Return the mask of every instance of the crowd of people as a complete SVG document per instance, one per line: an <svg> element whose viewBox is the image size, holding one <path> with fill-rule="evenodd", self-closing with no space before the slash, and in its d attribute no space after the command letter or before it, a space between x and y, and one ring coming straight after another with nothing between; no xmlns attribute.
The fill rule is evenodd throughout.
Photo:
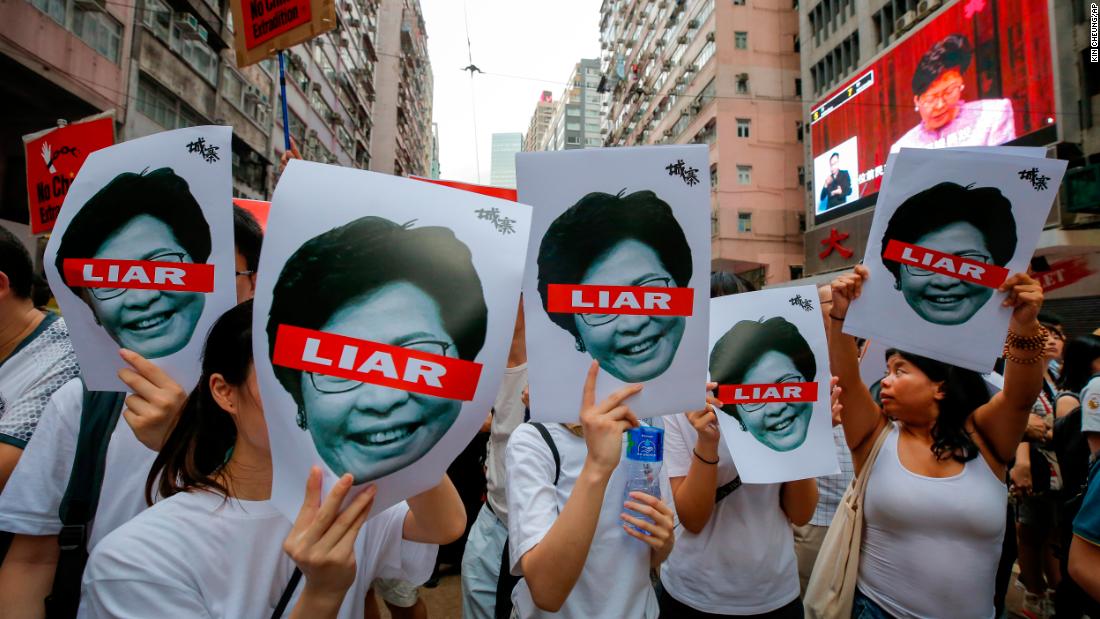
<svg viewBox="0 0 1100 619"><path fill-rule="evenodd" d="M718 424L716 383L698 384L708 403L705 409L640 420L630 408L642 385L625 386L599 401L594 394L598 361L590 366L576 423L530 423L524 315L519 307L501 388L487 417L484 466L453 468L434 487L368 518L374 494L371 487L349 499L354 480L349 472L323 497L320 469L311 470L299 514L293 523L272 506L272 455L252 359L252 302L263 232L250 214L235 208L237 306L223 314L205 336L200 381L190 394L137 352L123 349L125 394L90 392L83 386L64 320L35 303L32 258L14 234L0 228L0 549L0 615L7 617L377 617L379 596L396 618L428 616L416 588L434 576L437 547L466 538L460 561L463 616L474 618L804 617L816 582L838 569L821 550L853 479L865 482L857 583L850 616L860 618L987 618L1001 617L1014 579L1024 591L1022 613L1029 618L1100 616L1100 336L1067 337L1059 318L1042 312L1043 290L1029 274L1015 273L999 288L1011 313L998 390L972 371L900 350L886 350L886 376L868 386L859 371L866 345L843 331L846 314L870 275L861 265L818 290L832 369L833 433L840 474L774 484L743 484ZM662 496L632 491L625 500L624 432L646 424L664 428ZM747 282L726 272L711 275L711 297L752 291ZM484 501L474 517L456 487L478 487L484 479ZM760 337L754 346L783 353L778 338Z"/></svg>

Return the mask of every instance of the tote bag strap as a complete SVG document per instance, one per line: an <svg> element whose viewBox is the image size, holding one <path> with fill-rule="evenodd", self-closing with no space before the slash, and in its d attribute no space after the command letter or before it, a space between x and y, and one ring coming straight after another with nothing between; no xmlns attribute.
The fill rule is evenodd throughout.
<svg viewBox="0 0 1100 619"><path fill-rule="evenodd" d="M853 481L852 491L845 495L845 500L852 507L858 510L858 506L862 502L866 489L872 468L887 437L893 428L893 422L888 422L881 432L878 435L864 464L861 473Z"/></svg>

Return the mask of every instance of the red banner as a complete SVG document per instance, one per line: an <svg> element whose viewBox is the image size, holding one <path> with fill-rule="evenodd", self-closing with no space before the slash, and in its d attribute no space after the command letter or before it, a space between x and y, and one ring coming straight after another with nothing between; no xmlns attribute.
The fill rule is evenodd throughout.
<svg viewBox="0 0 1100 619"><path fill-rule="evenodd" d="M63 263L63 277L69 286L92 288L149 289L177 292L212 292L214 288L214 266L210 264L198 264L174 262L102 259L65 259Z"/></svg>
<svg viewBox="0 0 1100 619"><path fill-rule="evenodd" d="M272 363L284 367L453 400L469 401L474 397L482 368L478 363L370 341L283 324L278 327Z"/></svg>
<svg viewBox="0 0 1100 619"><path fill-rule="evenodd" d="M718 390L718 399L725 405L755 403L791 402L816 402L818 394L816 382L801 382L799 383L751 384L719 385Z"/></svg>
<svg viewBox="0 0 1100 619"><path fill-rule="evenodd" d="M27 177L27 191L30 216L30 226L32 234L39 234L51 231L72 182L89 153L114 144L114 119L110 116L102 116L88 121L73 123L63 127L41 133L24 136Z"/></svg>
<svg viewBox="0 0 1100 619"><path fill-rule="evenodd" d="M436 179L430 179L422 177L410 176L409 178L421 181L453 188L511 201L517 201L517 190L508 188L497 187L480 185L462 182Z"/></svg>
<svg viewBox="0 0 1100 619"><path fill-rule="evenodd" d="M246 48L250 50L262 43L302 25L311 23L311 0L241 0L241 6L243 26Z"/></svg>
<svg viewBox="0 0 1100 619"><path fill-rule="evenodd" d="M1088 257L1079 256L1050 263L1050 270L1034 273L1033 275L1039 282L1046 293L1072 284L1091 275L1096 272L1090 267Z"/></svg>
<svg viewBox="0 0 1100 619"><path fill-rule="evenodd" d="M985 263L890 239L884 253L886 259L917 267L922 269L991 288L998 288L1008 276L1008 270L999 266Z"/></svg>
<svg viewBox="0 0 1100 619"><path fill-rule="evenodd" d="M690 316L692 312L694 295L692 288L591 285L549 284L548 289L547 311L559 313L594 314L618 314L668 316Z"/></svg>

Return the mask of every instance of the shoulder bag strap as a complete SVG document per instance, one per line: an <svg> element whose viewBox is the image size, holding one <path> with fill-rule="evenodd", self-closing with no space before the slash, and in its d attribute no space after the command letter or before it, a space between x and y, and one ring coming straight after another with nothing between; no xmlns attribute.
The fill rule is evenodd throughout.
<svg viewBox="0 0 1100 619"><path fill-rule="evenodd" d="M271 619L280 619L285 611L288 604L302 577L302 572L296 566L271 616Z"/></svg>
<svg viewBox="0 0 1100 619"><path fill-rule="evenodd" d="M560 479L561 469L561 463L560 454L556 445L548 430L543 423L535 422L531 422L547 444L552 454L555 464L555 471L554 484L556 487Z"/></svg>

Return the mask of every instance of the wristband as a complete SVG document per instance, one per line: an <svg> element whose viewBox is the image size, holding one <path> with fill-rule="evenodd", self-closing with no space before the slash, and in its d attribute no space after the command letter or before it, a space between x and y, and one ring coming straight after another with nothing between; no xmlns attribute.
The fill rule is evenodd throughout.
<svg viewBox="0 0 1100 619"><path fill-rule="evenodd" d="M712 461L705 459L699 455L697 451L693 447L693 455L702 462L709 465L716 465L720 462L717 460Z"/></svg>

